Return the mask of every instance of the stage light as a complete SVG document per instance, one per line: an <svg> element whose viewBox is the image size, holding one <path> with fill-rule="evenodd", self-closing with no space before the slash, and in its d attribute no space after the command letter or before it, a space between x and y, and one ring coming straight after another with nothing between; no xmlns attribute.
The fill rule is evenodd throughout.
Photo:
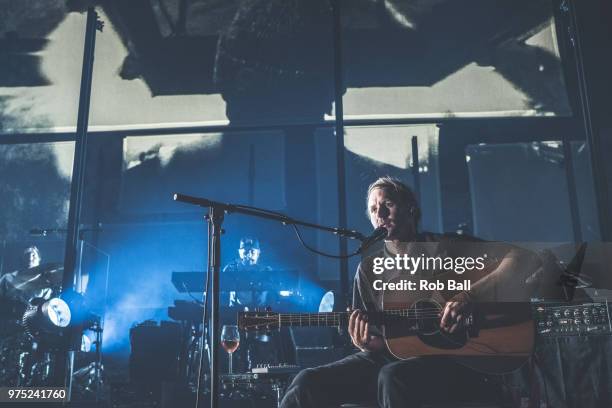
<svg viewBox="0 0 612 408"><path fill-rule="evenodd" d="M333 291L329 291L324 294L319 304L319 311L320 313L327 312L331 312L333 311L335 299Z"/></svg>
<svg viewBox="0 0 612 408"><path fill-rule="evenodd" d="M293 291L286 290L282 290L278 292L281 297L288 297L292 295L293 295Z"/></svg>
<svg viewBox="0 0 612 408"><path fill-rule="evenodd" d="M67 303L61 299L57 298L51 299L42 306L42 312L47 315L52 324L58 327L66 327L69 325L71 318L71 312L69 307Z"/></svg>
<svg viewBox="0 0 612 408"><path fill-rule="evenodd" d="M54 298L47 300L40 298L33 300L24 313L22 321L26 330L32 337L36 337L43 333L57 333L70 324L71 320L71 312L70 308L66 302L59 298Z"/></svg>

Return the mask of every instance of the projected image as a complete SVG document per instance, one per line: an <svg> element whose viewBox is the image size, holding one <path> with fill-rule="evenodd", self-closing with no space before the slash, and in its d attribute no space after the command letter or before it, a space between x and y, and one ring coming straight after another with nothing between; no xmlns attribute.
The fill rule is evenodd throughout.
<svg viewBox="0 0 612 408"><path fill-rule="evenodd" d="M345 54L345 74L347 85L344 110L347 117L369 117L373 116L398 117L429 117L552 116L567 116L571 114L561 64L561 59L553 14L555 6L551 0L493 1L482 0L456 1L435 0L431 1L390 0L381 3L360 1L343 1L343 47ZM371 72L379 72L374 78Z"/></svg>
<svg viewBox="0 0 612 408"><path fill-rule="evenodd" d="M556 141L490 145L485 144L468 146L466 150L466 160L470 176L470 188L473 207L474 233L483 238L497 237L499 239L518 241L523 240L559 242L572 239L570 208L568 202L568 189L564 165L565 160L562 142ZM493 185L503 185L504 189L495 189Z"/></svg>
<svg viewBox="0 0 612 408"><path fill-rule="evenodd" d="M105 33L97 39L90 125L98 129L115 129L123 126L152 127L156 125L183 126L201 124L319 123L334 116L333 32L332 15L328 2L217 2L202 0L185 2L155 0L134 9L118 1L102 2L97 11L105 23ZM562 67L562 55L552 0L495 1L471 0L465 2L396 0L381 2L361 0L341 2L344 112L347 118L388 117L418 117L571 116ZM2 66L3 78L0 82L0 108L5 132L14 132L24 128L73 129L75 125L85 17L81 7L54 2L51 13L39 14L31 6L37 1L15 2L4 18L8 37L14 40L16 50L10 53L9 63ZM54 97L61 94L70 101L66 106L52 103Z"/></svg>
<svg viewBox="0 0 612 408"><path fill-rule="evenodd" d="M70 142L53 143L0 145L0 196L11 198L0 202L0 236L4 239L9 240L22 239L28 236L31 229L42 228L65 228L67 221L74 143Z"/></svg>
<svg viewBox="0 0 612 408"><path fill-rule="evenodd" d="M124 155L121 208L124 212L181 212L192 210L188 207L178 205L171 200L175 192L200 196L210 196L225 202L233 202L270 208L282 208L284 204L284 134L278 131L264 132L194 135L180 135L131 137L125 138L123 150Z"/></svg>
<svg viewBox="0 0 612 408"><path fill-rule="evenodd" d="M80 75L83 52L82 39L84 32L84 16L69 12L64 1L25 0L27 1L5 1L2 5L3 11L0 15L0 34L4 42L1 48L3 62L0 66L0 132L9 133L47 129L65 129L76 126ZM62 103L56 103L61 94Z"/></svg>

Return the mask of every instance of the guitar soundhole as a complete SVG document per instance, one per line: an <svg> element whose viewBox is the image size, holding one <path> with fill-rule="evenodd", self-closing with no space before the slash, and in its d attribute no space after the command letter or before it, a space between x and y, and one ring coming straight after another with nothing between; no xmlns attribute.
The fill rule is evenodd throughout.
<svg viewBox="0 0 612 408"><path fill-rule="evenodd" d="M419 300L413 304L412 311L413 309L415 320L415 324L414 328L417 329L417 335L422 342L430 346L442 349L457 349L463 347L467 340L466 329L458 330L454 333L449 333L441 330L439 326L442 307L439 303L429 300Z"/></svg>

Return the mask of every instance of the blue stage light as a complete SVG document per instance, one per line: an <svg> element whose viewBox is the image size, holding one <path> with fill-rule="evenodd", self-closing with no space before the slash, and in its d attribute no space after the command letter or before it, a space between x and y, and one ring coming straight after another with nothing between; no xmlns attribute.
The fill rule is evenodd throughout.
<svg viewBox="0 0 612 408"><path fill-rule="evenodd" d="M46 301L42 298L38 298L28 307L23 316L22 322L28 332L32 337L36 337L43 333L57 333L62 329L68 326L71 321L71 309L65 301L59 298L53 298Z"/></svg>

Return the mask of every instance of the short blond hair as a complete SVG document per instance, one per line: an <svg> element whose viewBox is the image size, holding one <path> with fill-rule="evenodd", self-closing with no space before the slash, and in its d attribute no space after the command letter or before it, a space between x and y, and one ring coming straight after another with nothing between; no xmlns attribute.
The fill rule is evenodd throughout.
<svg viewBox="0 0 612 408"><path fill-rule="evenodd" d="M371 192L376 189L382 189L389 193L393 199L397 201L399 205L408 209L415 218L416 224L420 220L421 214L417 199L411 188L398 179L390 176L383 176L374 181L368 188L366 199L366 214L369 216L367 205Z"/></svg>

